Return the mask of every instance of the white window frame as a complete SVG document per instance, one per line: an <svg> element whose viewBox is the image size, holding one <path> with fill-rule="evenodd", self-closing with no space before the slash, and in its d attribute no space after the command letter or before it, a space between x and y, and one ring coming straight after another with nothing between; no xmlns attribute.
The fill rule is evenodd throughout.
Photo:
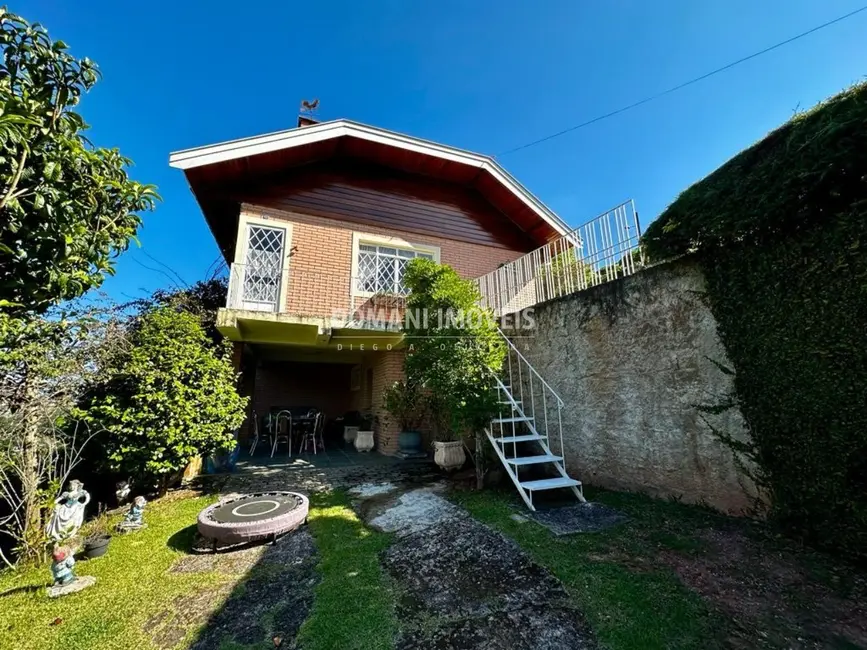
<svg viewBox="0 0 867 650"><path fill-rule="evenodd" d="M360 244L391 247L423 253L431 255L436 262L440 264L441 256L441 251L440 247L428 244L414 243L399 237L368 234L361 232L353 232L351 268L351 293L352 297L368 298L374 296L376 292L358 290L357 281L359 277L359 248Z"/></svg>
<svg viewBox="0 0 867 650"><path fill-rule="evenodd" d="M278 292L278 303L276 313L283 313L286 309L289 279L292 233L292 223L284 219L277 218L264 214L256 214L246 213L242 211L239 216L234 259L238 272L242 272L247 259L248 231L250 226L262 226L284 230L284 249L283 270L281 280L281 286ZM233 286L236 281L243 291L243 277L231 277L229 286Z"/></svg>

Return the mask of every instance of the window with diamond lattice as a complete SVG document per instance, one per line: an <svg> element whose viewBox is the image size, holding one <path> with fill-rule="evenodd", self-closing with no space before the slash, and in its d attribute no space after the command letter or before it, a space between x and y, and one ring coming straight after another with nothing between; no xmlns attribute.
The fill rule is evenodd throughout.
<svg viewBox="0 0 867 650"><path fill-rule="evenodd" d="M434 260L433 254L417 250L369 244L360 243L358 247L358 277L357 288L359 292L372 293L392 293L405 296L408 292L403 282L407 264L413 259L417 257Z"/></svg>
<svg viewBox="0 0 867 650"><path fill-rule="evenodd" d="M243 291L243 298L246 303L255 303L267 308L276 308L279 303L279 295L284 256L285 230L255 225L250 225L248 231Z"/></svg>

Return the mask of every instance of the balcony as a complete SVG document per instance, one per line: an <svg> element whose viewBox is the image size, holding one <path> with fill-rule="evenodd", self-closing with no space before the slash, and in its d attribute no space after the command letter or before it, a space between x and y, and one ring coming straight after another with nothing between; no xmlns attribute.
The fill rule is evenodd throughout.
<svg viewBox="0 0 867 650"><path fill-rule="evenodd" d="M405 302L402 292L387 293L372 291L371 279L295 268L278 268L235 263L231 266L226 308L218 311L217 328L230 340L267 344L283 344L341 349L361 345L399 345L402 339L401 327Z"/></svg>
<svg viewBox="0 0 867 650"><path fill-rule="evenodd" d="M286 268L277 263L284 257L266 252L251 256L258 264L232 264L226 308L218 312L217 327L229 340L335 348L368 344L399 345L407 291L401 286L399 269L408 261L398 258L394 265L358 264L364 274L356 277L300 268L291 264ZM543 302L633 274L645 265L639 247L640 227L633 201L626 201L542 247L475 280L481 295L481 304L499 317L517 312Z"/></svg>
<svg viewBox="0 0 867 650"><path fill-rule="evenodd" d="M481 305L492 310L497 317L515 313L546 301L580 291L633 274L644 266L644 260L639 248L640 226L634 202L630 200L615 207L551 242L475 280L482 298Z"/></svg>

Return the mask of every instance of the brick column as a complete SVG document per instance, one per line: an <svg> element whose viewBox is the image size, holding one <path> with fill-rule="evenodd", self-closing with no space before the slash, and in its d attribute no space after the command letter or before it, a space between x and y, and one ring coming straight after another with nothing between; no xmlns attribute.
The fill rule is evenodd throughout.
<svg viewBox="0 0 867 650"><path fill-rule="evenodd" d="M372 403L372 414L379 417L379 426L376 431L376 448L379 453L387 455L394 455L398 450L398 435L400 431L400 423L392 420L382 406L384 391L395 382L404 378L403 364L404 360L404 351L387 351L379 354L371 359L371 366L373 370Z"/></svg>

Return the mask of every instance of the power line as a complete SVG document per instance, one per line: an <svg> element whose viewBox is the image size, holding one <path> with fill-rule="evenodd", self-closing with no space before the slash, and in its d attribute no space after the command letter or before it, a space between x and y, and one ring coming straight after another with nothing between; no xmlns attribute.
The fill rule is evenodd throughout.
<svg viewBox="0 0 867 650"><path fill-rule="evenodd" d="M142 248L139 250L146 256L150 259L155 262L169 271L179 280L180 280L181 284L187 287L189 286L188 284L173 268L157 259Z"/></svg>
<svg viewBox="0 0 867 650"><path fill-rule="evenodd" d="M143 268L152 272L159 273L165 276L170 281L174 288L181 289L181 288L177 283L174 278L162 269L150 267L146 265L133 256L128 256L131 260Z"/></svg>
<svg viewBox="0 0 867 650"><path fill-rule="evenodd" d="M513 153L536 145L561 136L617 115L672 93L750 60L772 51L832 25L840 22L866 10L867 5L827 22L759 51L732 62L724 66L631 104L571 127L528 143L497 154L495 158Z"/></svg>

